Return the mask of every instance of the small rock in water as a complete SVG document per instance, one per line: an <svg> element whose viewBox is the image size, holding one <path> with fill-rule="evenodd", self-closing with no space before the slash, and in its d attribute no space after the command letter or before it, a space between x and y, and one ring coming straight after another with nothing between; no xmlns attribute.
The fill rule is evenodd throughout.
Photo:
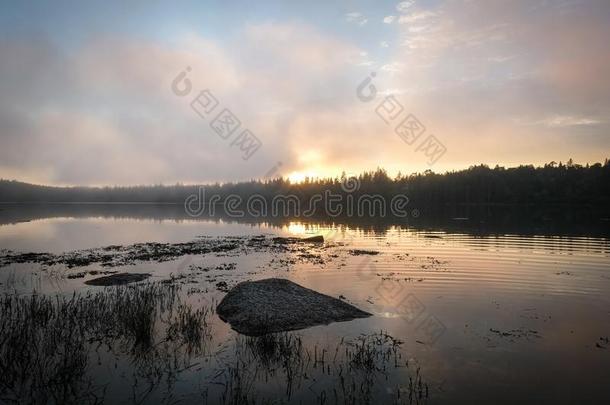
<svg viewBox="0 0 610 405"><path fill-rule="evenodd" d="M229 292L228 285L225 281L221 281L217 283L216 284L216 288L220 291L225 292Z"/></svg>
<svg viewBox="0 0 610 405"><path fill-rule="evenodd" d="M313 236L304 238L288 237L275 237L272 239L274 243L281 244L287 244L307 242L316 243L323 243L324 239L323 235L317 235Z"/></svg>
<svg viewBox="0 0 610 405"><path fill-rule="evenodd" d="M302 241L307 242L323 243L324 241L324 237L321 235L315 235L317 236L313 236L302 239Z"/></svg>
<svg viewBox="0 0 610 405"><path fill-rule="evenodd" d="M352 249L354 250L350 250L350 254L358 256L359 255L377 255L381 252L378 251L361 249Z"/></svg>
<svg viewBox="0 0 610 405"><path fill-rule="evenodd" d="M151 275L148 273L119 273L113 275L96 278L91 280L85 281L85 284L89 285L98 286L105 286L122 285L141 281L147 279Z"/></svg>
<svg viewBox="0 0 610 405"><path fill-rule="evenodd" d="M216 311L222 320L229 323L234 330L247 335L261 335L267 333L301 329L317 325L350 320L371 316L372 315L340 300L317 292L304 287L285 279L270 278L258 281L240 283L231 290L218 305Z"/></svg>

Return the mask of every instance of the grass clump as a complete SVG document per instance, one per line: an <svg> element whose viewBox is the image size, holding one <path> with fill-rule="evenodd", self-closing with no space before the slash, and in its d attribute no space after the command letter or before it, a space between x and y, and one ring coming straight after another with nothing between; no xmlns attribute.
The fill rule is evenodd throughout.
<svg viewBox="0 0 610 405"><path fill-rule="evenodd" d="M193 349L200 346L208 325L206 319L210 310L195 310L179 302L176 285L161 283L149 283L140 285L109 287L99 292L56 297L40 295L3 295L0 299L0 402L15 403L97 403L103 401L104 386L92 378L89 371L100 347L106 348L106 353L116 356L133 356L134 376L144 377L150 381L159 381L161 376L175 375L188 359L178 348L170 343L178 337ZM169 325L164 335L161 321L165 313Z"/></svg>

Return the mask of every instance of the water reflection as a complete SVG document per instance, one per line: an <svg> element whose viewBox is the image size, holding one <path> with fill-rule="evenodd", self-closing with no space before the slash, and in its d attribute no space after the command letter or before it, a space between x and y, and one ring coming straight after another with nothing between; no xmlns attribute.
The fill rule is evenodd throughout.
<svg viewBox="0 0 610 405"><path fill-rule="evenodd" d="M17 251L60 252L145 242L186 242L203 235L215 237L265 235L270 239L275 235L305 236L323 233L327 242L321 246L295 246L284 252L251 250L188 256L165 262L140 262L116 270L151 273L155 282L177 277L183 285L183 299L199 308L212 307L225 295L217 286L224 282L229 287L240 281L272 277L288 278L304 286L343 299L375 315L371 318L305 329L262 352L252 351L268 343L245 341L212 313L208 320L213 333L208 347L217 348L215 356L194 357L198 365L181 373L173 384L172 397L155 391L146 399L186 401L204 397L211 403L237 392L256 374L257 363L239 364L234 354L239 352L262 361L274 360L275 374L255 383L247 394L259 393L261 398L285 397L286 374L295 377L289 391L291 401L334 401L330 381L341 381L341 371L325 357L325 366L331 366L332 379L325 380L319 362L314 374L303 365L309 378L316 374L315 395L306 388L315 383L280 363L296 353L282 350L297 341L315 362L320 358L316 348L334 350L341 341L358 342L360 335L373 336L381 330L404 343L400 347L411 368L388 371L390 384L381 375L374 381L377 389L409 388L409 379L421 374L430 396L419 398L430 403L513 403L520 401L543 403L603 403L610 399L607 391L610 325L610 246L605 222L591 214L569 214L561 221L541 219L540 214L515 216L510 213L478 216L477 212L454 212L408 222L381 220L320 219L192 218L185 216L181 207L148 205L24 206L1 206L0 247ZM67 269L57 266L44 269L26 263L0 268L0 287L6 292L30 294L33 289L67 295L75 292L99 291L100 287L88 287L82 282L93 276L67 278L75 273L106 270L94 264L84 268ZM109 385L106 400L124 401L125 383L101 371L98 377ZM215 378L224 385L205 392L205 385ZM373 398L392 400L397 392L386 395L376 391ZM248 374L229 374L242 366ZM129 370L129 361L122 362L118 369ZM140 396L148 387L141 386L136 393ZM307 354L296 363L308 361Z"/></svg>
<svg viewBox="0 0 610 405"><path fill-rule="evenodd" d="M341 225L383 235L392 225L422 230L441 231L451 233L465 233L473 235L502 235L507 234L560 236L583 236L606 237L610 236L610 220L603 213L587 207L576 207L554 206L549 207L529 206L450 206L443 208L428 209L420 206L418 218L397 218L388 216L383 218L357 217L338 217L318 216L306 218L302 217L229 217L219 208L213 217L203 216L194 218L186 214L183 206L175 204L11 204L0 204L0 225L4 225L53 218L83 218L128 219L154 221L234 223L268 226L274 228L283 228L290 224L298 223L303 225L312 224L335 228Z"/></svg>

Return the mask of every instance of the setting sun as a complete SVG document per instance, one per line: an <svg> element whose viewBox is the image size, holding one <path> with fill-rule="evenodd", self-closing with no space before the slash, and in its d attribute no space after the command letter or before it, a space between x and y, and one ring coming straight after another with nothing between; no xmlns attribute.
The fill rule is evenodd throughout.
<svg viewBox="0 0 610 405"><path fill-rule="evenodd" d="M289 174L288 177L291 183L301 183L305 181L305 179L310 178L308 179L313 179L320 176L315 172L311 171L304 172L298 171L296 171Z"/></svg>

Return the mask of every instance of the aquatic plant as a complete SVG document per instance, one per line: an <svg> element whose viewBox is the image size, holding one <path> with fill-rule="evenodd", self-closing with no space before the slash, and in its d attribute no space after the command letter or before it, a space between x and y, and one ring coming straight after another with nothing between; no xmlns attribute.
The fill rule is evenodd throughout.
<svg viewBox="0 0 610 405"><path fill-rule="evenodd" d="M306 345L301 335L293 332L283 332L251 337L237 336L235 344L235 353L232 361L228 362L218 374L220 378L219 384L224 387L219 399L220 403L229 404L244 403L248 404L271 403L306 402L348 404L369 404L380 398L391 403L424 403L428 397L428 386L422 380L419 369L404 384L396 383L390 395L386 390L391 369L407 368L407 361L402 360L401 342L384 332L362 335L354 339L341 339L332 351L318 344ZM268 393L269 383L282 381L285 391L284 399Z"/></svg>
<svg viewBox="0 0 610 405"><path fill-rule="evenodd" d="M199 353L199 349L204 348L205 344L211 337L209 330L208 318L212 311L210 307L206 307L194 310L190 305L179 304L177 308L176 315L173 320L169 325L167 331L167 340L172 341L178 341L186 346L189 353L195 352Z"/></svg>
<svg viewBox="0 0 610 405"><path fill-rule="evenodd" d="M177 293L178 287L168 283L150 283L135 286L109 287L99 292L75 293L70 296L18 295L8 294L0 297L0 395L0 401L20 403L99 403L104 397L104 387L96 383L88 373L92 358L104 346L107 353L122 357L129 356L133 357L134 375L148 381L148 387L156 387L163 376L168 377L168 381L188 363L188 354L203 342L201 338L209 326L206 320L210 309L195 309L180 303ZM163 313L168 315L168 330L164 335L157 333L164 326L159 324ZM190 348L181 352L184 345L172 345L167 336L178 338Z"/></svg>

